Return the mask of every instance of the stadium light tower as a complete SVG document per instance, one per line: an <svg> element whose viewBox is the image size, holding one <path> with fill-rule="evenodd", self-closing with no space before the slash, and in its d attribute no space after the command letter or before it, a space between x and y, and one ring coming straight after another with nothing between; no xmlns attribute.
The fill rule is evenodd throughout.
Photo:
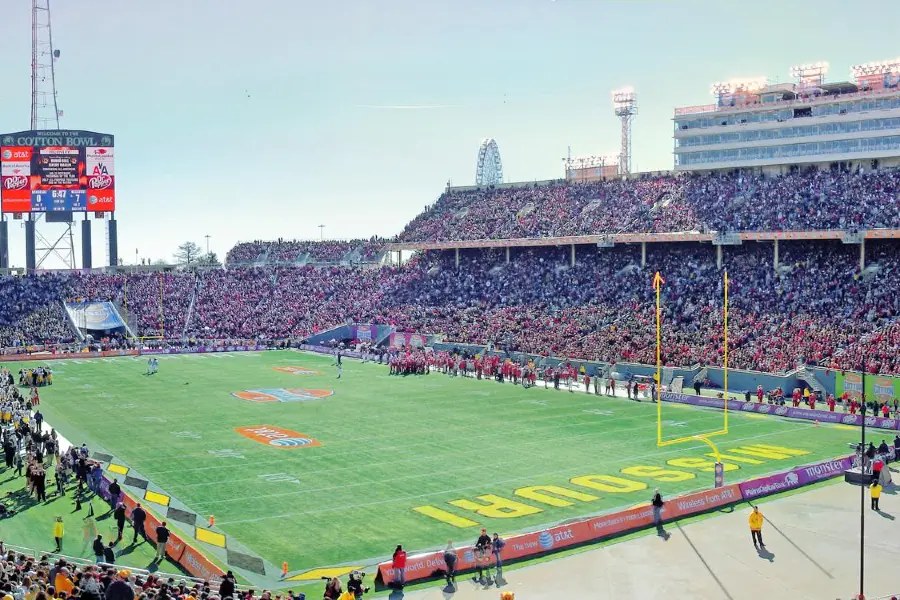
<svg viewBox="0 0 900 600"><path fill-rule="evenodd" d="M824 61L819 62L793 66L790 70L791 76L795 78L800 87L816 87L821 86L824 82L825 76L829 69L829 63Z"/></svg>
<svg viewBox="0 0 900 600"><path fill-rule="evenodd" d="M50 6L50 0L32 0L32 49L31 64L32 68L31 130L60 130L59 119L62 113L58 107L55 80L55 62L61 53L53 47ZM50 234L46 214L32 213L28 217L34 221L36 244L36 268L40 268L50 255L55 255L67 269L76 269L72 217L63 223L66 229L52 241L56 233ZM39 229L38 225L43 218L44 226Z"/></svg>
<svg viewBox="0 0 900 600"><path fill-rule="evenodd" d="M859 80L860 78L874 75L895 74L900 73L900 57L894 59L860 64L851 66L851 73L854 79Z"/></svg>
<svg viewBox="0 0 900 600"><path fill-rule="evenodd" d="M612 96L615 115L621 119L621 147L619 159L619 171L620 175L628 175L631 171L631 131L633 118L638 112L635 90L629 86L612 92Z"/></svg>

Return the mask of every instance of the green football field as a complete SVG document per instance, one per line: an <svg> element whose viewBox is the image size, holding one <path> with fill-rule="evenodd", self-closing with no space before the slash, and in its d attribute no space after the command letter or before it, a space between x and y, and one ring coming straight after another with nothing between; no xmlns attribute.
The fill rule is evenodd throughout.
<svg viewBox="0 0 900 600"><path fill-rule="evenodd" d="M149 480L153 487L204 522L211 513L228 546L277 566L287 560L292 574L316 567L344 564L371 565L374 558L388 556L398 542L411 551L435 548L449 540L472 542L482 527L505 534L647 502L655 486L668 495L712 486L712 449L698 441L660 448L656 444L656 406L652 403L519 386L439 375L392 377L385 366L346 361L340 381L329 357L291 351L160 357L160 373L147 377L145 357L54 362L54 386L41 390L44 418L76 446L84 442ZM857 434L845 426L821 426L762 415L731 414L729 435L717 438L730 482L846 453ZM665 404L662 411L667 439L721 429L722 411ZM190 540L193 530L170 520ZM277 367L312 371L305 374L290 373ZM167 509L147 503L159 515ZM21 364L7 364L15 372Z"/></svg>

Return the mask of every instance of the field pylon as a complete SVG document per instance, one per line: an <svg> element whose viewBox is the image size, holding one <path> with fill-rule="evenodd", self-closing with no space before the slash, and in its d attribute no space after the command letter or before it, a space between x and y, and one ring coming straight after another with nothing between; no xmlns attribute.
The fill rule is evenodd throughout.
<svg viewBox="0 0 900 600"><path fill-rule="evenodd" d="M215 519L214 515L211 514L209 517L209 526L210 528L214 527L215 523Z"/></svg>

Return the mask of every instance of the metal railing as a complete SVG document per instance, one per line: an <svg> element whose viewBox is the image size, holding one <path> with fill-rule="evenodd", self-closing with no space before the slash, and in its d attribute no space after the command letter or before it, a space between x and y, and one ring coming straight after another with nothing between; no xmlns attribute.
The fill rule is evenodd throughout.
<svg viewBox="0 0 900 600"><path fill-rule="evenodd" d="M100 566L118 569L127 569L134 575L145 577L152 575L158 578L181 580L193 583L203 584L204 580L181 573L172 573L161 571L150 571L146 569L118 564L97 563L88 559L52 552L40 552L34 549L7 543L3 543L3 549L7 552L11 550L18 554L24 555L37 561L46 556L52 563L64 558L67 563L77 567Z"/></svg>

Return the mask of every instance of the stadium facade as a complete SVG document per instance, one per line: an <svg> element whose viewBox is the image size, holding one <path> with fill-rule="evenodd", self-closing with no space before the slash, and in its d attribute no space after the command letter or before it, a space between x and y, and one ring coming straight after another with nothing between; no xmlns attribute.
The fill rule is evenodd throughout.
<svg viewBox="0 0 900 600"><path fill-rule="evenodd" d="M674 169L679 172L758 168L775 173L805 165L816 165L826 168L839 165L867 168L900 166L900 60L853 66L852 81L826 83L827 63L819 63L792 68L795 83L768 84L764 81L735 81L713 85L714 104L677 108L674 117Z"/></svg>

